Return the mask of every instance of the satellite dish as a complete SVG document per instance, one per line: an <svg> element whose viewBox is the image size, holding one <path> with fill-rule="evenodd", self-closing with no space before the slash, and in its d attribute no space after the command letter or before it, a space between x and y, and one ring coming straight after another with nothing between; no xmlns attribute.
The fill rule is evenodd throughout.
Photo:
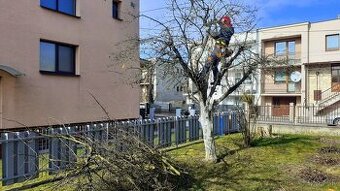
<svg viewBox="0 0 340 191"><path fill-rule="evenodd" d="M290 78L293 82L300 82L301 78L301 73L299 71L295 71L291 73Z"/></svg>

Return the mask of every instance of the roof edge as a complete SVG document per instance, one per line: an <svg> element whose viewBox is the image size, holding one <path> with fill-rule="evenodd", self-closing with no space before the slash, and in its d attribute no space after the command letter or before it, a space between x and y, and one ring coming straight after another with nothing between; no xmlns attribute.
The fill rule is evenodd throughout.
<svg viewBox="0 0 340 191"><path fill-rule="evenodd" d="M285 28L299 26L308 25L311 23L309 22L304 22L300 23L290 24L284 25L274 26L272 27L260 28L257 30L261 31L272 30Z"/></svg>

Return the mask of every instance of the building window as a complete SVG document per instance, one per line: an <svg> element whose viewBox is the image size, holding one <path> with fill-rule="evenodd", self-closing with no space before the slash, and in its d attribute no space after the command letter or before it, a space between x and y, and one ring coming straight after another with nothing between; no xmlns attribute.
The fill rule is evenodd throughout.
<svg viewBox="0 0 340 191"><path fill-rule="evenodd" d="M49 9L63 13L76 16L76 0L41 0L40 3L41 6L45 8Z"/></svg>
<svg viewBox="0 0 340 191"><path fill-rule="evenodd" d="M40 41L40 71L49 73L66 74L74 75L75 73L75 54L76 46L57 43L46 41Z"/></svg>
<svg viewBox="0 0 340 191"><path fill-rule="evenodd" d="M331 71L332 83L340 83L340 64L333 64L331 67Z"/></svg>
<svg viewBox="0 0 340 191"><path fill-rule="evenodd" d="M288 47L288 64L294 64L296 59L296 50L295 41L289 41L287 45Z"/></svg>
<svg viewBox="0 0 340 191"><path fill-rule="evenodd" d="M275 83L285 83L286 81L286 72L283 70L277 70L279 71L275 71L274 80Z"/></svg>
<svg viewBox="0 0 340 191"><path fill-rule="evenodd" d="M278 56L286 55L286 42L276 42L275 45L275 55Z"/></svg>
<svg viewBox="0 0 340 191"><path fill-rule="evenodd" d="M335 50L339 50L339 34L334 34L336 35L327 35L326 38L326 50L328 51Z"/></svg>
<svg viewBox="0 0 340 191"><path fill-rule="evenodd" d="M285 57L288 61L288 64L293 64L297 61L296 54L296 45L295 41L286 41L282 42L276 42L275 45L275 56Z"/></svg>
<svg viewBox="0 0 340 191"><path fill-rule="evenodd" d="M115 0L113 0L112 9L112 17L116 19L120 19L120 14L119 16L120 3L122 2Z"/></svg>
<svg viewBox="0 0 340 191"><path fill-rule="evenodd" d="M296 52L295 43L295 41L288 41L284 42L276 42L275 45L275 56L295 56Z"/></svg>
<svg viewBox="0 0 340 191"><path fill-rule="evenodd" d="M289 41L288 44L288 54L290 55L294 54L295 56L295 51L296 53L295 48L295 41Z"/></svg>

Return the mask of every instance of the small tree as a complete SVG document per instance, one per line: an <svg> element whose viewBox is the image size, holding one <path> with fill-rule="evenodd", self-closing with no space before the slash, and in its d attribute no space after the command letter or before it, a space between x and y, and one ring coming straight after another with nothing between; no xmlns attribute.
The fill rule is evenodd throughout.
<svg viewBox="0 0 340 191"><path fill-rule="evenodd" d="M256 114L255 97L254 95L247 94L243 94L241 97L241 101L245 103L246 104L244 113L243 111L242 113L243 113L242 121L240 122L242 130L243 135L244 147L249 147L253 138L254 134L252 133L251 132L251 121L252 117L255 123L256 119Z"/></svg>
<svg viewBox="0 0 340 191"><path fill-rule="evenodd" d="M253 53L249 45L247 45L247 35L254 27L256 13L256 9L240 2L235 1L207 0L191 0L184 3L179 3L178 0L171 0L169 12L165 20L158 20L145 15L141 15L155 22L160 32L150 34L143 42L142 50L148 52L152 58L159 60L167 60L164 63L170 66L178 64L183 68L184 75L191 80L195 90L187 93L200 107L200 121L203 131L203 135L206 155L205 159L209 161L217 161L216 148L213 133L213 114L216 110L216 106L225 99L233 92L255 71L262 60L258 55ZM229 58L221 59L219 74L213 85L210 85L210 81L211 68L207 71L202 69L205 67L207 56L213 49L213 41L211 34L218 30L218 25L217 20L224 15L229 15L232 19L236 32L243 32L245 35L245 39L241 41L237 41L233 46L233 53ZM218 97L214 95L221 81L227 79L228 71L235 66L243 69L243 75L241 79L233 84L229 84L226 91Z"/></svg>

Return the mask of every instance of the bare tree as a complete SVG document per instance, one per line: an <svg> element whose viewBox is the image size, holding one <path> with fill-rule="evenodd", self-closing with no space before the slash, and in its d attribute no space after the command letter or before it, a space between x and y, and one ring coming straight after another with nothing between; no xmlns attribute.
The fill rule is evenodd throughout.
<svg viewBox="0 0 340 191"><path fill-rule="evenodd" d="M153 59L166 60L165 64L172 66L179 64L183 69L185 77L189 78L194 86L194 90L189 92L189 96L200 106L200 121L203 131L204 142L206 155L205 159L209 161L217 161L216 148L213 133L213 114L216 110L217 106L241 85L257 68L262 61L260 57L252 52L250 46L246 43L247 39L237 42L233 46L233 54L229 57L221 60L219 73L216 81L211 86L211 66L208 70L204 70L206 63L207 56L212 51L214 42L211 34L218 30L218 19L225 15L231 16L236 32L246 34L254 28L256 9L241 2L236 1L206 0L193 0L187 1L171 0L169 3L169 12L165 20L160 20L144 15L141 16L147 18L156 23L155 28L160 31L152 34L142 41L142 49L150 54ZM242 68L243 72L242 78L234 84L228 83L227 91L218 97L214 95L221 81L226 79L228 75L228 71L234 67Z"/></svg>

